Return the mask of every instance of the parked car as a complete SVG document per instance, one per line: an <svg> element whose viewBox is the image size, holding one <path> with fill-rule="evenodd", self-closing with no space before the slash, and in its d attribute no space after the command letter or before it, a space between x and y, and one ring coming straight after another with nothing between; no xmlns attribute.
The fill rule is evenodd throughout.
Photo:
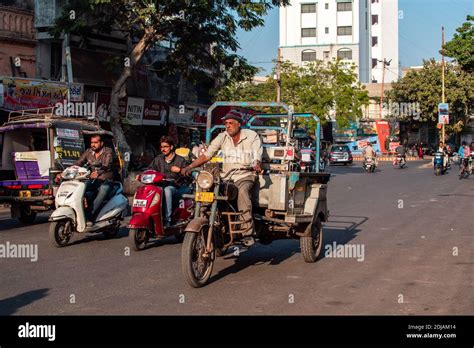
<svg viewBox="0 0 474 348"><path fill-rule="evenodd" d="M345 165L354 163L353 162L353 157L351 152L348 146L346 145L334 144L336 145L331 145L328 152L329 156L329 163L332 164L341 163Z"/></svg>

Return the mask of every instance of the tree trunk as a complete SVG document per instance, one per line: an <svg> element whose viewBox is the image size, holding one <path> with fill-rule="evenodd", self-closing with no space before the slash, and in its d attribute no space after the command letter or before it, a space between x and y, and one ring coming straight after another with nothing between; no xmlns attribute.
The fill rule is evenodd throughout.
<svg viewBox="0 0 474 348"><path fill-rule="evenodd" d="M127 168L130 160L131 153L131 149L126 139L122 126L118 109L119 99L126 96L126 82L131 75L134 68L151 44L151 40L153 37L153 33L151 29L145 31L143 36L138 43L136 43L131 52L129 57L126 58L124 62L124 67L120 76L115 83L111 94L110 115L110 125L124 162L124 167Z"/></svg>

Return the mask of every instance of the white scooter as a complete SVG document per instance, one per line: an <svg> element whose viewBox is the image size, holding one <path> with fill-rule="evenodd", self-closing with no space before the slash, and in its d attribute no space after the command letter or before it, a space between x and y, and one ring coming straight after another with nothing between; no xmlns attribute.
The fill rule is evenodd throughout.
<svg viewBox="0 0 474 348"><path fill-rule="evenodd" d="M66 168L61 175L64 181L61 184L56 194L55 201L56 210L54 210L49 219L51 222L49 230L50 239L53 245L57 247L62 247L66 246L75 232L82 233L103 233L106 238L112 238L116 236L120 227L120 222L127 214L129 210L129 205L128 200L123 193L123 186L119 183L114 183L113 190L106 199L106 203L102 208L97 216L96 221L90 226L86 226L85 207L86 202L85 195L86 184L91 173L88 169L76 166Z"/></svg>

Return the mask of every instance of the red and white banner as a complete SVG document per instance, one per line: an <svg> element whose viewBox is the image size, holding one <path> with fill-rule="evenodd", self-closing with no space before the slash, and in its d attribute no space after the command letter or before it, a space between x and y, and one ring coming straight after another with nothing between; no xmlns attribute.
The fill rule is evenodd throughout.
<svg viewBox="0 0 474 348"><path fill-rule="evenodd" d="M143 121L143 125L164 125L167 119L167 117L169 112L169 108L166 102L149 100L145 100L144 106Z"/></svg>
<svg viewBox="0 0 474 348"><path fill-rule="evenodd" d="M382 153L386 153L387 151L385 148L385 143L386 139L390 136L390 127L388 122L386 121L376 121L376 124L377 134L380 146Z"/></svg>

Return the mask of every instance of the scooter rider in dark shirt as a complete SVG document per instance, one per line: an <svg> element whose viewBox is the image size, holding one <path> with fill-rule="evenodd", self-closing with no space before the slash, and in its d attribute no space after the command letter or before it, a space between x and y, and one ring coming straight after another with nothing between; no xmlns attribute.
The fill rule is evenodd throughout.
<svg viewBox="0 0 474 348"><path fill-rule="evenodd" d="M181 194L187 192L188 188L185 186L178 187L180 180L184 177L180 173L182 168L185 168L187 163L185 159L175 153L175 144L173 138L164 135L160 140L160 144L161 154L155 157L147 169L151 169L159 172L165 175L165 179L167 179L168 183L163 189L165 201L165 228L169 227L171 224L173 205L173 201L178 199Z"/></svg>
<svg viewBox="0 0 474 348"><path fill-rule="evenodd" d="M404 163L406 163L406 153L407 151L405 146L401 145L398 145L395 150L396 154L402 157L403 164Z"/></svg>
<svg viewBox="0 0 474 348"><path fill-rule="evenodd" d="M92 196L95 192L97 193L91 205L93 205L86 210L87 221L88 219L87 225L91 225L93 220L95 219L104 201L113 189L113 185L112 181L114 176L112 169L113 156L113 152L111 148L105 146L100 134L91 136L91 146L81 156L75 163L75 165L80 166L84 165L87 162L93 169L86 187L86 192L88 196Z"/></svg>

